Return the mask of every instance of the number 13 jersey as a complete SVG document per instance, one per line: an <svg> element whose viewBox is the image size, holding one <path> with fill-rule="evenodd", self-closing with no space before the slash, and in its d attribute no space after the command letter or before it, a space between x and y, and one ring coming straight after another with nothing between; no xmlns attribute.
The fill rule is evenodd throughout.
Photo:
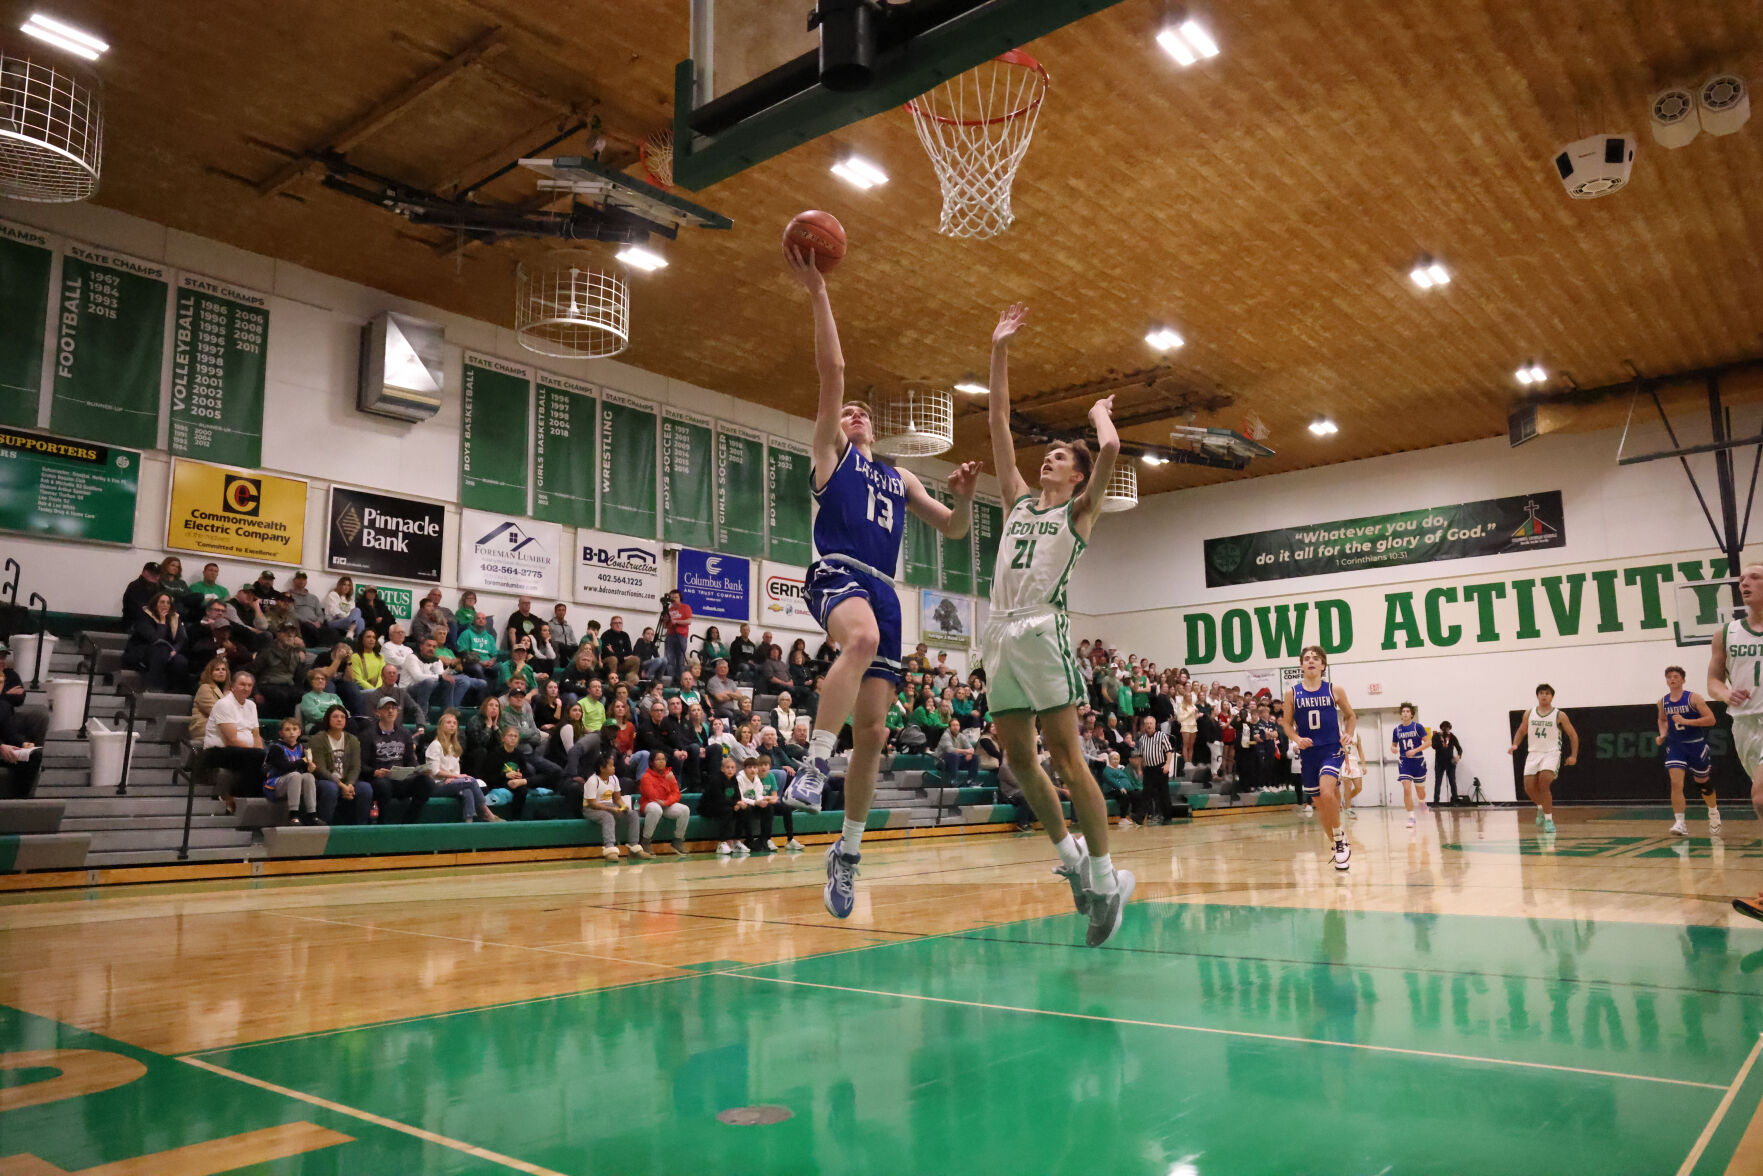
<svg viewBox="0 0 1763 1176"><path fill-rule="evenodd" d="M865 565L878 574L891 580L897 568L906 510L906 496L903 478L892 466L867 458L847 442L840 460L825 486L813 489L818 508L812 530L816 557L843 556Z"/></svg>
<svg viewBox="0 0 1763 1176"><path fill-rule="evenodd" d="M1005 520L993 574L991 605L994 612L1018 612L1042 607L1060 612L1066 611L1068 582L1072 568L1086 544L1076 533L1072 520L1075 498L1044 511L1036 509L1037 496L1028 494L1016 500Z"/></svg>

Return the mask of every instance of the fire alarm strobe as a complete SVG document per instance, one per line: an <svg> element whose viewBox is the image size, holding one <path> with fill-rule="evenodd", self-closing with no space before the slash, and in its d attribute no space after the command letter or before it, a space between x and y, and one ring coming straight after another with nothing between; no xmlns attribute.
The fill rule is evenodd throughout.
<svg viewBox="0 0 1763 1176"><path fill-rule="evenodd" d="M1607 135L1599 134L1571 143L1560 149L1553 162L1569 195L1576 199L1591 199L1611 194L1625 186L1629 178L1635 153L1635 138L1631 135Z"/></svg>

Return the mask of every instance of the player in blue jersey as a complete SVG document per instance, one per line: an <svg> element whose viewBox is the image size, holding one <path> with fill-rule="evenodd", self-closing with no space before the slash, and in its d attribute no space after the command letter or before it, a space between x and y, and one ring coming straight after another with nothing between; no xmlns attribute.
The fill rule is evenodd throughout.
<svg viewBox="0 0 1763 1176"><path fill-rule="evenodd" d="M949 539L961 539L970 528L979 463L963 463L947 479L954 507L937 502L913 473L873 458L874 423L869 404L844 398L844 362L824 277L811 260L786 242L785 255L792 274L811 296L815 328L815 348L820 387L813 443L812 485L818 508L812 529L816 559L809 567L805 583L808 608L840 650L821 687L807 763L790 784L784 799L793 807L817 812L841 728L850 718L853 744L846 773L843 830L826 854L825 906L834 917L847 918L852 910L861 839L873 797L880 756L887 734L886 717L901 679L901 612L893 581L908 509Z"/></svg>
<svg viewBox="0 0 1763 1176"><path fill-rule="evenodd" d="M1407 811L1407 828L1414 828L1416 824L1416 809L1423 816L1426 808L1425 787L1427 776L1424 752L1429 735L1427 729L1416 721L1417 708L1412 702L1403 702L1399 709L1400 723L1392 730L1391 755L1398 760L1397 774L1403 789L1404 806Z"/></svg>
<svg viewBox="0 0 1763 1176"><path fill-rule="evenodd" d="M1669 666L1664 673L1669 692L1658 703L1658 740L1664 752L1664 760L1670 782L1671 802L1674 818L1670 833L1686 837L1684 784L1686 773L1693 776L1707 808L1710 835L1719 831L1722 823L1715 792L1711 785L1712 757L1705 732L1716 724L1716 718L1704 699L1696 693L1685 690L1686 674L1681 666Z"/></svg>
<svg viewBox="0 0 1763 1176"><path fill-rule="evenodd" d="M1331 845L1333 864L1338 871L1349 869L1351 851L1340 820L1339 779L1344 763L1343 742L1351 742L1356 730L1356 715L1341 688L1323 680L1328 658L1320 646L1305 647L1300 657L1301 680L1286 692L1281 723L1300 755L1305 802L1313 805Z"/></svg>

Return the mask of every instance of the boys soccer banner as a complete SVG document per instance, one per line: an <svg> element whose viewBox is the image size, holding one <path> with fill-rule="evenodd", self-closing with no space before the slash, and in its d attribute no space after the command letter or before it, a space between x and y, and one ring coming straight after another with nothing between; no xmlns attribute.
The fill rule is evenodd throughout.
<svg viewBox="0 0 1763 1176"><path fill-rule="evenodd" d="M531 370L493 357L466 352L462 364L461 507L522 516L527 510L528 415L531 397Z"/></svg>
<svg viewBox="0 0 1763 1176"><path fill-rule="evenodd" d="M141 454L135 451L70 441L38 433L0 428L0 530L78 540L128 544L133 538Z"/></svg>
<svg viewBox="0 0 1763 1176"><path fill-rule="evenodd" d="M71 244L63 258L56 322L51 427L56 433L144 449L156 446L157 439L169 273L165 266Z"/></svg>
<svg viewBox="0 0 1763 1176"><path fill-rule="evenodd" d="M646 612L655 610L663 590L661 582L662 548L659 542L581 528L576 533L577 560L575 582L575 599L579 602Z"/></svg>
<svg viewBox="0 0 1763 1176"><path fill-rule="evenodd" d="M172 365L169 448L172 453L246 467L260 466L269 313L267 297L192 275L182 275L178 285L172 332Z"/></svg>
<svg viewBox="0 0 1763 1176"><path fill-rule="evenodd" d="M1356 571L1565 546L1565 530L1561 492L1553 491L1466 503L1204 540L1205 579L1208 588L1351 571Z"/></svg>
<svg viewBox="0 0 1763 1176"><path fill-rule="evenodd" d="M272 476L253 471L233 469L177 458L172 465L166 544L173 549L195 551L254 562L295 564L302 564L308 483L303 480Z"/></svg>
<svg viewBox="0 0 1763 1176"><path fill-rule="evenodd" d="M663 538L670 543L706 547L714 542L715 510L715 482L713 474L713 425L711 419L666 407L661 423Z"/></svg>
<svg viewBox="0 0 1763 1176"><path fill-rule="evenodd" d="M946 594L926 587L920 593L920 638L926 645L954 649L968 649L972 643L974 631L973 616L973 601L971 597Z"/></svg>
<svg viewBox="0 0 1763 1176"><path fill-rule="evenodd" d="M677 585L684 601L698 618L743 622L751 621L751 588L753 563L747 559L691 549L681 549L678 554Z"/></svg>
<svg viewBox="0 0 1763 1176"><path fill-rule="evenodd" d="M383 576L429 583L440 582L444 544L445 508L439 504L334 486L330 490L326 548L326 568L339 574ZM381 588L382 600L389 590Z"/></svg>
<svg viewBox="0 0 1763 1176"><path fill-rule="evenodd" d="M560 565L561 529L558 525L474 510L462 510L460 516L461 540L458 577L461 587L537 597L546 600L558 600L561 586Z"/></svg>
<svg viewBox="0 0 1763 1176"><path fill-rule="evenodd" d="M0 424L33 428L37 422L45 338L44 330L49 304L54 245L48 235L28 227L0 221Z"/></svg>

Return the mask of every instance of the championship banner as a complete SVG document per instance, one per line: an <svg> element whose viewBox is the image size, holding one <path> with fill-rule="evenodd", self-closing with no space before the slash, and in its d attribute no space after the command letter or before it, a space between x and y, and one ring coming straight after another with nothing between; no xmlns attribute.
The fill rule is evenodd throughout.
<svg viewBox="0 0 1763 1176"><path fill-rule="evenodd" d="M812 492L811 488L812 458L810 447L770 435L767 447L766 495L767 503L767 556L774 561L805 566L812 558Z"/></svg>
<svg viewBox="0 0 1763 1176"><path fill-rule="evenodd" d="M707 547L714 542L716 485L713 473L713 424L711 419L671 408L664 408L661 425L661 478L663 539L672 544Z"/></svg>
<svg viewBox="0 0 1763 1176"><path fill-rule="evenodd" d="M936 589L939 583L939 555L943 540L941 534L929 523L908 511L905 520L902 544L902 581L909 586Z"/></svg>
<svg viewBox="0 0 1763 1176"><path fill-rule="evenodd" d="M931 588L923 588L920 593L920 640L929 646L964 650L971 646L974 634L973 611L973 597L946 594Z"/></svg>
<svg viewBox="0 0 1763 1176"><path fill-rule="evenodd" d="M979 595L989 596L993 579L999 539L1003 529L1004 511L1001 502L976 497L974 501L972 530L975 582Z"/></svg>
<svg viewBox="0 0 1763 1176"><path fill-rule="evenodd" d="M385 576L428 583L440 583L445 535L445 508L438 504L332 485L330 493L326 540L325 566L329 571L356 576Z"/></svg>
<svg viewBox="0 0 1763 1176"><path fill-rule="evenodd" d="M71 244L63 258L56 319L51 428L57 433L145 449L157 444L169 271L165 266Z"/></svg>
<svg viewBox="0 0 1763 1176"><path fill-rule="evenodd" d="M536 425L534 433L534 518L577 527L594 527L596 520L596 482L597 389L591 385L541 371L536 376Z"/></svg>
<svg viewBox="0 0 1763 1176"><path fill-rule="evenodd" d="M269 312L267 297L187 273L178 283L171 339L172 363L169 450L174 454L247 467L260 466Z"/></svg>
<svg viewBox="0 0 1763 1176"><path fill-rule="evenodd" d="M697 618L743 622L751 622L751 588L753 563L746 558L723 555L689 548L678 551L677 587Z"/></svg>
<svg viewBox="0 0 1763 1176"><path fill-rule="evenodd" d="M1350 571L1358 571L1565 546L1565 529L1561 492L1551 491L1204 540L1206 585L1210 588Z"/></svg>
<svg viewBox="0 0 1763 1176"><path fill-rule="evenodd" d="M141 454L135 451L64 440L44 434L0 428L0 530L87 541L129 544L133 538Z"/></svg>
<svg viewBox="0 0 1763 1176"><path fill-rule="evenodd" d="M560 568L561 528L554 524L474 510L462 510L460 516L461 541L458 573L460 586L517 595L527 595L550 601L558 600L561 586Z"/></svg>
<svg viewBox="0 0 1763 1176"><path fill-rule="evenodd" d="M805 569L765 560L761 565L761 584L759 598L759 625L798 628L815 623L806 603Z"/></svg>
<svg viewBox="0 0 1763 1176"><path fill-rule="evenodd" d="M975 584L974 548L975 535L971 523L975 514L970 505L970 529L959 540L939 536L941 545L939 587L945 594L972 595ZM953 511L957 505L955 497L941 488L931 491L934 498Z"/></svg>
<svg viewBox="0 0 1763 1176"><path fill-rule="evenodd" d="M600 527L608 531L645 538L658 536L657 503L657 407L652 403L603 387L600 398L599 466Z"/></svg>
<svg viewBox="0 0 1763 1176"><path fill-rule="evenodd" d="M529 368L493 357L467 351L462 360L461 477L461 507L523 516L527 509L527 481L528 427L532 382Z"/></svg>
<svg viewBox="0 0 1763 1176"><path fill-rule="evenodd" d="M719 421L716 426L717 544L721 550L737 555L759 557L764 555L766 519L765 498L767 472L763 433Z"/></svg>
<svg viewBox="0 0 1763 1176"><path fill-rule="evenodd" d="M46 233L0 220L0 424L33 428L37 422L53 259L53 242Z"/></svg>
<svg viewBox="0 0 1763 1176"><path fill-rule="evenodd" d="M245 560L297 565L303 562L304 531L308 485L306 481L173 458L166 538L167 547Z"/></svg>
<svg viewBox="0 0 1763 1176"><path fill-rule="evenodd" d="M660 542L582 528L576 532L577 559L575 581L575 600L582 603L644 611L657 610L661 593L662 548Z"/></svg>

